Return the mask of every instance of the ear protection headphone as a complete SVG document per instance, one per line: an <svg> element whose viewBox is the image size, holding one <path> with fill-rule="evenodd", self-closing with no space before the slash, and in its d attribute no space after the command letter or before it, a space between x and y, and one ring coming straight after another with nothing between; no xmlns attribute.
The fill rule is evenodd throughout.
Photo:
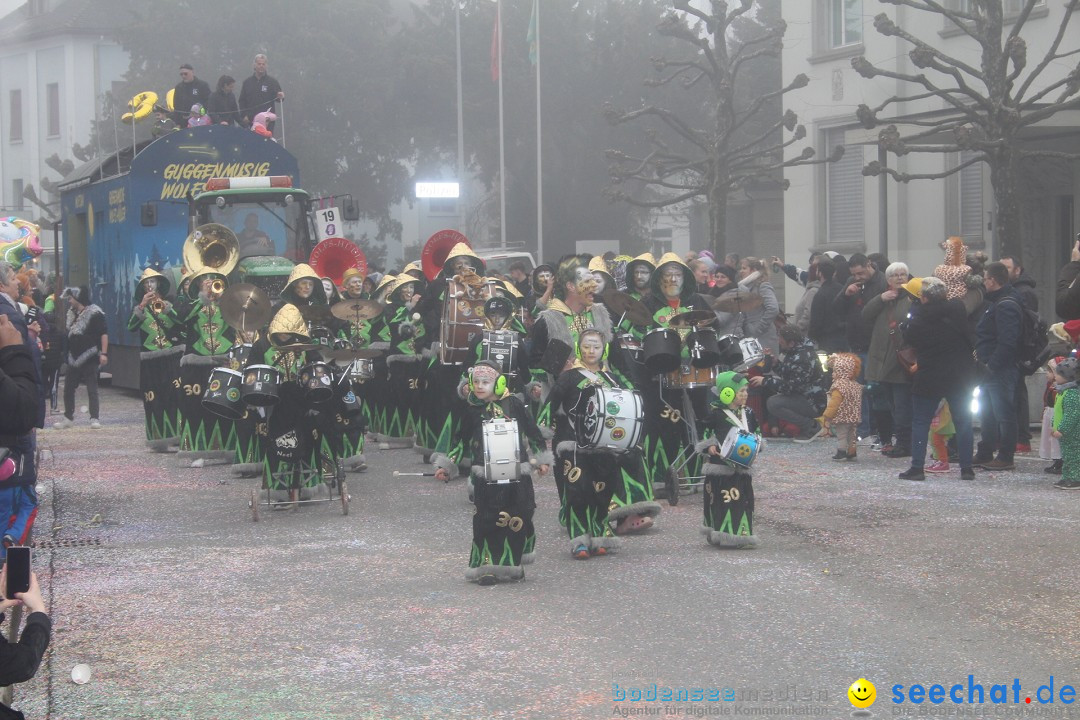
<svg viewBox="0 0 1080 720"><path fill-rule="evenodd" d="M721 402L726 405L731 403L736 398L737 392L732 386L726 386L719 391L718 395ZM746 378L740 374L733 375L732 381L737 383L742 381Z"/></svg>
<svg viewBox="0 0 1080 720"><path fill-rule="evenodd" d="M497 397L501 397L507 389L507 381L505 375L501 373L495 382L494 387L494 392ZM469 368L469 388L470 392L474 392L473 372L474 368Z"/></svg>

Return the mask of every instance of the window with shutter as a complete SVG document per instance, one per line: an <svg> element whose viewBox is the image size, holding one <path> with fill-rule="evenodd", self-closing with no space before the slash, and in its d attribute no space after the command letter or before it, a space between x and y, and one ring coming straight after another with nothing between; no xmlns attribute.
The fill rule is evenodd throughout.
<svg viewBox="0 0 1080 720"><path fill-rule="evenodd" d="M864 242L864 178L862 174L864 163L863 155L864 149L861 145L845 146L845 153L838 162L826 164L827 187L827 242L833 243ZM831 148L843 144L844 132L841 128L826 133L826 147Z"/></svg>
<svg viewBox="0 0 1080 720"><path fill-rule="evenodd" d="M964 168L959 172L960 232L966 241L983 242L983 176L984 164L980 162ZM971 158L973 154L969 152L962 152L960 158L960 163L965 162Z"/></svg>

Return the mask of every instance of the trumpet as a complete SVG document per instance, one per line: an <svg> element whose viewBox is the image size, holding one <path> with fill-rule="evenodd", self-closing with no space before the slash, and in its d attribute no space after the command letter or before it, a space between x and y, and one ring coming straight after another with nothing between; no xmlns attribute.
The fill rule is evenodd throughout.
<svg viewBox="0 0 1080 720"><path fill-rule="evenodd" d="M150 304L150 308L151 312L155 314L160 314L166 311L166 302L159 297L156 297Z"/></svg>
<svg viewBox="0 0 1080 720"><path fill-rule="evenodd" d="M225 289L225 282L220 279L216 279L212 281L210 288L210 292L215 295L219 296L224 293Z"/></svg>

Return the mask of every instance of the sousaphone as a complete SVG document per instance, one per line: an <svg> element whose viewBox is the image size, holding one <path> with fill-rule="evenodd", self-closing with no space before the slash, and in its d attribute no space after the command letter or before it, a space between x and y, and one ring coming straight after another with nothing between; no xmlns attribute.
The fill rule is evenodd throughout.
<svg viewBox="0 0 1080 720"><path fill-rule="evenodd" d="M184 264L188 269L190 276L205 271L212 272L227 276L234 270L240 259L239 242L235 233L226 226L214 222L198 226L188 237L183 247L182 256Z"/></svg>
<svg viewBox="0 0 1080 720"><path fill-rule="evenodd" d="M338 287L342 287L344 272L350 268L354 268L360 271L363 275L367 276L367 266L366 257L361 249L354 243L344 238L332 237L319 242L313 249L309 258L309 264L320 278L328 278Z"/></svg>
<svg viewBox="0 0 1080 720"><path fill-rule="evenodd" d="M422 269L429 282L433 280L440 274L450 252L459 242L471 246L465 235L453 230L441 230L430 237L423 248L421 255Z"/></svg>

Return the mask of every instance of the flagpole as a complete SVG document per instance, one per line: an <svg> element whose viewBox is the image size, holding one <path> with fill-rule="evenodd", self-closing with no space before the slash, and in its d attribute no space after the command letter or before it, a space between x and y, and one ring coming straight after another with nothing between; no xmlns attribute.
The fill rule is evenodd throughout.
<svg viewBox="0 0 1080 720"><path fill-rule="evenodd" d="M497 0L497 41L498 63L498 90L499 112L499 146L500 168L500 241L502 250L506 250L506 194L505 171L504 127L503 84L503 77L504 73L502 68L503 46L503 37L501 17L501 0Z"/></svg>
<svg viewBox="0 0 1080 720"><path fill-rule="evenodd" d="M456 32L457 89L457 142L458 146L457 169L457 179L459 187L458 205L459 221L458 231L466 234L466 223L467 213L464 168L463 104L462 89L462 70L460 8L460 0L454 0L455 10Z"/></svg>
<svg viewBox="0 0 1080 720"><path fill-rule="evenodd" d="M534 29L536 65L536 95L537 169L537 263L543 263L543 213L542 164L541 99L541 60L540 37L540 18L539 1L535 0L533 9L535 24Z"/></svg>

